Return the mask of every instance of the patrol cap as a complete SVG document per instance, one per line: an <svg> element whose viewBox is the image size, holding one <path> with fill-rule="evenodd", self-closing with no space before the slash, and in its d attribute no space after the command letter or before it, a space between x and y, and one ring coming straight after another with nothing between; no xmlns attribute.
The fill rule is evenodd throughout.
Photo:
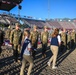
<svg viewBox="0 0 76 75"><path fill-rule="evenodd" d="M15 23L15 27L16 26L20 27L20 24L19 23Z"/></svg>
<svg viewBox="0 0 76 75"><path fill-rule="evenodd" d="M38 27L35 25L32 27L37 29Z"/></svg>
<svg viewBox="0 0 76 75"><path fill-rule="evenodd" d="M49 27L45 26L44 25L44 29Z"/></svg>

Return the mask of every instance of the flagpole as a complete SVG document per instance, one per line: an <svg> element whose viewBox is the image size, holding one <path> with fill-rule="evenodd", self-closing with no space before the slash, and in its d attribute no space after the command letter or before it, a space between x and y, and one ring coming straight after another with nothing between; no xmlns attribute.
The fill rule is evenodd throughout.
<svg viewBox="0 0 76 75"><path fill-rule="evenodd" d="M48 21L50 18L50 0L48 0Z"/></svg>
<svg viewBox="0 0 76 75"><path fill-rule="evenodd" d="M20 13L19 4L18 7L18 20L20 23Z"/></svg>

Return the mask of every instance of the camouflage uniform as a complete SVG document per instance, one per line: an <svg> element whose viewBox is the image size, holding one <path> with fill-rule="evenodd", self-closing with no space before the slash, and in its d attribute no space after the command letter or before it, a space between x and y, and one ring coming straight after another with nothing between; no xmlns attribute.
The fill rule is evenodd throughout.
<svg viewBox="0 0 76 75"><path fill-rule="evenodd" d="M5 38L9 40L10 40L10 36L11 30L12 29L8 28L5 33Z"/></svg>
<svg viewBox="0 0 76 75"><path fill-rule="evenodd" d="M76 35L74 29L71 33L71 49L73 49L75 44L76 39L75 41L75 39Z"/></svg>
<svg viewBox="0 0 76 75"><path fill-rule="evenodd" d="M62 32L61 35L61 41L63 41L63 42L66 47L66 32Z"/></svg>
<svg viewBox="0 0 76 75"><path fill-rule="evenodd" d="M32 30L34 31L31 31L30 35L30 39L32 44L32 50L33 48L32 52L33 50L32 55L35 59L35 55L36 51L35 51L37 48L38 40L39 34L37 30L36 31ZM32 27L35 28L37 29L37 26Z"/></svg>
<svg viewBox="0 0 76 75"><path fill-rule="evenodd" d="M75 43L75 37L76 33L72 31L71 34L71 41L73 39Z"/></svg>
<svg viewBox="0 0 76 75"><path fill-rule="evenodd" d="M48 31L44 31L41 33L41 37L42 47L42 56L45 57L46 57L45 52L47 48L48 40L49 35ZM47 26L44 26L44 30L46 28L47 30Z"/></svg>
<svg viewBox="0 0 76 75"><path fill-rule="evenodd" d="M70 44L71 40L71 36L70 31L68 31L67 40L68 49L70 49L71 46L71 42Z"/></svg>
<svg viewBox="0 0 76 75"><path fill-rule="evenodd" d="M22 39L22 32L19 28L18 30L14 29L11 31L10 39L10 43L14 44L13 45L13 48L14 52L13 50L14 54L13 52L15 59L16 63L17 62L19 53L17 52L20 52L21 43Z"/></svg>

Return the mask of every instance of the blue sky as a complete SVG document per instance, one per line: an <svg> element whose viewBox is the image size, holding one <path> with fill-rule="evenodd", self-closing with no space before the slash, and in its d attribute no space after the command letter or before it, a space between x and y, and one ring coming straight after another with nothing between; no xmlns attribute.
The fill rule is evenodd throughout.
<svg viewBox="0 0 76 75"><path fill-rule="evenodd" d="M21 15L30 16L38 18L42 18L43 19L48 18L48 1L49 1L49 18L54 18L52 19L57 18L76 18L76 0L24 0L23 1L21 4L22 6L22 10L20 12ZM14 14L18 14L18 7L14 7L16 8L13 8L10 12Z"/></svg>

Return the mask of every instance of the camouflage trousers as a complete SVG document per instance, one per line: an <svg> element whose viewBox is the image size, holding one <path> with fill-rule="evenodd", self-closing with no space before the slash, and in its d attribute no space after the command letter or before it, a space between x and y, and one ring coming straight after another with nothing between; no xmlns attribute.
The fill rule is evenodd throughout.
<svg viewBox="0 0 76 75"><path fill-rule="evenodd" d="M15 61L17 62L19 56L21 51L21 46L19 45L13 45L13 53Z"/></svg>
<svg viewBox="0 0 76 75"><path fill-rule="evenodd" d="M32 55L34 59L36 54L37 48L37 42L33 44L32 47Z"/></svg>
<svg viewBox="0 0 76 75"><path fill-rule="evenodd" d="M43 57L47 49L47 43L43 44L42 42L42 55Z"/></svg>

